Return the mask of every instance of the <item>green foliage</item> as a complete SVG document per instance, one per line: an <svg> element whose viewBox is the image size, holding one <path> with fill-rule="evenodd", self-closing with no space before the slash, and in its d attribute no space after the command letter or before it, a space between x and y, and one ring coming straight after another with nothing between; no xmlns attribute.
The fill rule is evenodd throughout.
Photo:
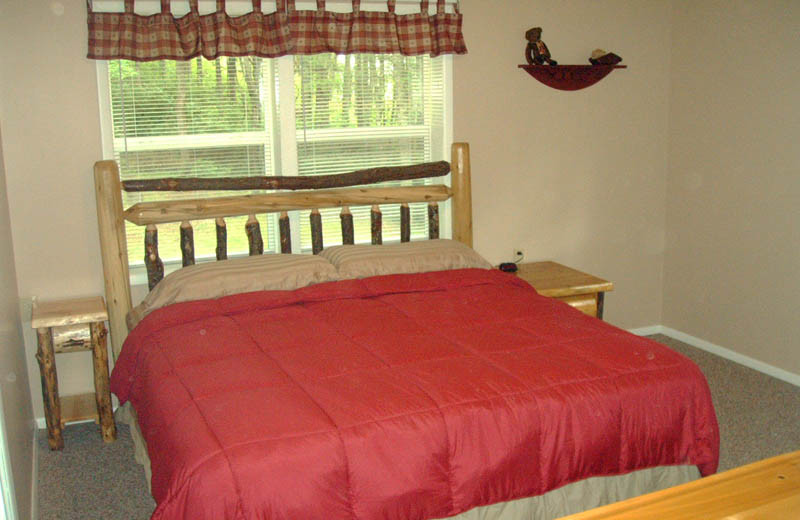
<svg viewBox="0 0 800 520"><path fill-rule="evenodd" d="M324 54L293 57L294 76L286 87L294 89L294 107L279 107L277 61L252 57L222 58L212 61L197 58L186 62L160 61L142 63L123 60L109 62L109 83L115 147L123 179L177 176L202 177L274 175L277 143L282 139L295 140L294 135L276 135L280 110L293 109L297 132L310 132L297 142L298 175L333 173L376 166L409 164L429 160L431 126L441 127L441 114L430 114L430 98L442 95L433 85L432 60L428 57L359 54L347 55ZM197 256L213 255L213 222L197 223L195 229ZM162 259L179 258L177 227L165 226L160 238ZM128 225L129 256L135 265L143 258L143 231ZM246 250L246 238L243 233L244 221L231 220L230 252ZM197 196L191 193L125 194L125 206L146 200ZM356 220L356 238L369 240L368 213ZM389 211L384 222L389 226L384 234L392 238L399 217ZM266 244L275 246L272 221L262 222ZM338 216L327 210L325 221L326 234L337 226ZM306 247L310 238L304 225L300 243ZM317 130L321 140L311 134Z"/></svg>
<svg viewBox="0 0 800 520"><path fill-rule="evenodd" d="M115 135L125 135L130 138L137 137L235 132L263 129L265 121L261 100L266 60L253 57L229 58L223 57L212 62L199 58L185 62L166 61L140 62L121 60L109 62L109 74ZM423 124L424 118L424 94L411 86L423 83L425 62L430 58L364 54L348 55L321 54L295 57L295 102L298 129L403 126Z"/></svg>
<svg viewBox="0 0 800 520"><path fill-rule="evenodd" d="M408 126L424 124L424 96L422 89L413 89L412 85L424 85L424 67L430 60L426 57L406 57L394 55L368 54L344 55L321 54L309 56L294 56L295 107L297 116L297 128L306 130L336 128Z"/></svg>
<svg viewBox="0 0 800 520"><path fill-rule="evenodd" d="M239 58L221 58L212 62L199 58L188 62L158 61L141 63L123 60L109 62L109 74L115 135L125 135L130 138L153 136L238 132L264 128L264 119L260 101L262 60L254 57Z"/></svg>

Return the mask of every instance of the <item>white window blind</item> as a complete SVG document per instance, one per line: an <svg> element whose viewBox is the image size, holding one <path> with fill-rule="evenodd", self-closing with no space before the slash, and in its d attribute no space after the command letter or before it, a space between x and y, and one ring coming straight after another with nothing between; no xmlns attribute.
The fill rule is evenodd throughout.
<svg viewBox="0 0 800 520"><path fill-rule="evenodd" d="M106 74L111 138L114 158L119 162L122 179L281 175L313 175L337 173L378 166L404 165L444 159L447 124L445 58L411 57L366 54L343 56L327 54L281 58L277 60L246 57L208 61L201 58L185 62L163 61L140 63L121 61L108 62ZM215 237L213 221L193 221L197 259L214 257ZM159 225L159 252L165 263L180 259L178 225ZM243 218L228 219L228 251L231 256L248 252ZM296 252L311 250L308 211L292 215ZM144 263L143 228L127 224L130 265ZM324 245L341 243L339 210L323 210ZM383 209L384 241L399 240L399 206L387 206ZM198 192L167 193L124 193L124 206L145 200L197 197ZM369 207L353 207L356 242L369 242ZM276 218L259 217L266 252L278 250ZM426 205L412 205L412 239L427 235ZM286 106L293 97L295 107L281 107L281 98ZM220 196L222 192L207 192L205 196ZM419 185L425 180L405 182Z"/></svg>
<svg viewBox="0 0 800 520"><path fill-rule="evenodd" d="M295 107L298 175L333 174L374 167L407 165L441 159L440 153L443 133L444 93L442 62L425 57L410 57L364 54L341 56L324 54L294 57ZM339 209L321 210L325 245L342 244ZM383 240L400 240L399 205L383 206ZM370 243L369 207L352 208L356 243ZM427 210L425 204L415 204L411 206L412 239L427 236ZM301 229L301 244L304 251L311 248L310 227L303 225ZM301 222L308 219L308 211L301 213ZM426 179L403 183L424 184Z"/></svg>
<svg viewBox="0 0 800 520"><path fill-rule="evenodd" d="M208 177L274 175L274 103L275 77L270 60L246 57L242 58L223 58L210 62L201 58L186 62L162 61L141 63L123 60L109 62L108 72L114 156L119 165L122 180L170 177ZM181 258L178 226L159 225L159 252L165 262ZM199 221L195 224L195 250L198 258L214 256L215 238L213 221ZM128 223L126 227L130 264L144 264L144 228ZM197 197L197 193L185 192L123 193L123 202L126 207L137 202L169 198L175 199ZM246 216L229 220L229 252L234 253L247 251L247 241L243 231ZM259 215L266 247L275 248L275 239L264 219L264 215Z"/></svg>

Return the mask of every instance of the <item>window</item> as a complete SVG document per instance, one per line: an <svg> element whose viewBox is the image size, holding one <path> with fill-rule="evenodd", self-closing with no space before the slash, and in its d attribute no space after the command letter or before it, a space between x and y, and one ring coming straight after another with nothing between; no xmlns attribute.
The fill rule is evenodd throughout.
<svg viewBox="0 0 800 520"><path fill-rule="evenodd" d="M106 155L119 163L122 180L182 176L213 177L223 176L310 175L340 173L376 166L402 165L446 159L450 128L447 115L449 57L323 54L308 56L291 56L273 60L250 57L207 60L143 62L119 61L99 62L99 78L107 107L101 111L107 120L104 131ZM213 221L194 221L197 259L214 257L215 238ZM180 260L178 225L159 226L159 251L165 262ZM296 212L292 217L293 251L311 250L308 212ZM229 254L246 254L248 248L244 227L245 217L228 220ZM127 224L129 258L132 266L144 264L143 228ZM325 246L341 243L338 209L322 211ZM258 215L267 252L279 250L276 216ZM383 206L384 241L399 240L399 207ZM369 207L352 208L357 242L369 242ZM166 196L177 198L198 197L198 193L162 193L124 193L124 206ZM412 204L412 238L427 236L426 206Z"/></svg>

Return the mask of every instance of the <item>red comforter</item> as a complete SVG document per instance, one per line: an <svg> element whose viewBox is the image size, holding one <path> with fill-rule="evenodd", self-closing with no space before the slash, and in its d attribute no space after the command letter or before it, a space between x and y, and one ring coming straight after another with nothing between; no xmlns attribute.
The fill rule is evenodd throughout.
<svg viewBox="0 0 800 520"><path fill-rule="evenodd" d="M112 375L112 389L122 402L132 401L150 453L156 519L423 519L447 517L480 505L535 495L590 476L619 474L654 465L696 464L705 475L715 471L718 459L718 428L706 381L694 363L658 343L631 335L540 295L519 279L496 271L462 270L327 283L289 292L260 292L170 306L149 314L129 336Z"/></svg>

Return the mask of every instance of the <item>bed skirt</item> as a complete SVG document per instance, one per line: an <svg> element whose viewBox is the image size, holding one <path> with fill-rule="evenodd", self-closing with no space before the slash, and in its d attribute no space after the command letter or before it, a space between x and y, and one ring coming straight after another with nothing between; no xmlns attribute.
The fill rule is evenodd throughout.
<svg viewBox="0 0 800 520"><path fill-rule="evenodd" d="M550 491L542 495L477 507L463 513L448 518L445 520L550 520L688 482L701 477L697 466L687 465L680 466L663 466L635 471L624 475L601 477L594 477L572 483ZM146 444L138 424L135 411L129 402L117 409L115 413L117 420L129 425L135 451L135 460L144 467L149 491L152 476Z"/></svg>

